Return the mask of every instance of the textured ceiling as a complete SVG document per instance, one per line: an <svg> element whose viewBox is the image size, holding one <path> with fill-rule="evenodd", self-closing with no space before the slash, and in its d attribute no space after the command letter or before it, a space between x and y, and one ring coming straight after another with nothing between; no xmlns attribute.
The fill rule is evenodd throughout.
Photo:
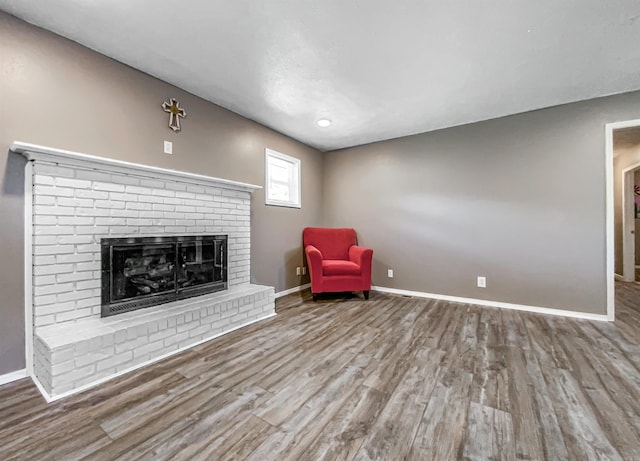
<svg viewBox="0 0 640 461"><path fill-rule="evenodd" d="M640 89L640 0L494 0L490 1L372 0L194 0L187 2L163 0L20 0L0 0L0 9L69 38L321 150L330 150L493 118L559 104ZM329 117L334 123L328 128L317 127L316 120Z"/></svg>

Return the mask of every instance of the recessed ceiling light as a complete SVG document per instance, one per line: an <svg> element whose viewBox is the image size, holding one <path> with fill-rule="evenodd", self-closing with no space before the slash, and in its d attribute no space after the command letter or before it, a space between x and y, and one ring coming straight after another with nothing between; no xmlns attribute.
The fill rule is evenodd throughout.
<svg viewBox="0 0 640 461"><path fill-rule="evenodd" d="M327 119L321 119L317 121L318 126L323 127L327 127L331 125L332 124L331 120Z"/></svg>

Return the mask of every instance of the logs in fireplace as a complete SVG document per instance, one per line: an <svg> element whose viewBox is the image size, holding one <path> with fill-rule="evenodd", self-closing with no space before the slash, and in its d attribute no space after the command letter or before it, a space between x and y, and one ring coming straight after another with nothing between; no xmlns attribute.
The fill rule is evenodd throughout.
<svg viewBox="0 0 640 461"><path fill-rule="evenodd" d="M105 317L133 310L165 303L176 300L227 289L227 235L215 235L213 236L191 236L112 238L101 239L102 261L102 303L101 316Z"/></svg>

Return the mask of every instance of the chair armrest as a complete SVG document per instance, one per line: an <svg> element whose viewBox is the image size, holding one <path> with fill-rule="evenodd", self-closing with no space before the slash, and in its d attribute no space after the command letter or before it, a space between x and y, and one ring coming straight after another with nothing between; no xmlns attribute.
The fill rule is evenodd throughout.
<svg viewBox="0 0 640 461"><path fill-rule="evenodd" d="M371 268L373 250L369 248L354 245L349 248L349 260L359 265L363 271L367 267Z"/></svg>
<svg viewBox="0 0 640 461"><path fill-rule="evenodd" d="M373 250L369 248L354 245L349 248L349 259L360 266L361 274L361 279L363 283L363 290L366 291L370 290L371 285L372 267L372 260Z"/></svg>
<svg viewBox="0 0 640 461"><path fill-rule="evenodd" d="M321 287L322 279L322 253L317 248L312 245L307 245L305 248L305 252L307 260L311 282L312 288L317 287Z"/></svg>

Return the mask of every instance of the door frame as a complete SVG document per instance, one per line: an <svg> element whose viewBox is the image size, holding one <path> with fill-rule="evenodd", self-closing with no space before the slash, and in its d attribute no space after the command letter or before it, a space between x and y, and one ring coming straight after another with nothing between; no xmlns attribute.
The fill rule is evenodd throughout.
<svg viewBox="0 0 640 461"><path fill-rule="evenodd" d="M605 176L606 218L605 223L606 229L606 276L607 318L610 322L615 320L615 241L614 215L615 209L614 184L614 170L613 166L614 154L613 138L614 131L623 128L640 127L640 119L609 123L605 124ZM625 224L625 207L623 206L623 229ZM623 180L624 182L624 176L629 172L623 172ZM625 187L623 182L623 194L624 196Z"/></svg>

